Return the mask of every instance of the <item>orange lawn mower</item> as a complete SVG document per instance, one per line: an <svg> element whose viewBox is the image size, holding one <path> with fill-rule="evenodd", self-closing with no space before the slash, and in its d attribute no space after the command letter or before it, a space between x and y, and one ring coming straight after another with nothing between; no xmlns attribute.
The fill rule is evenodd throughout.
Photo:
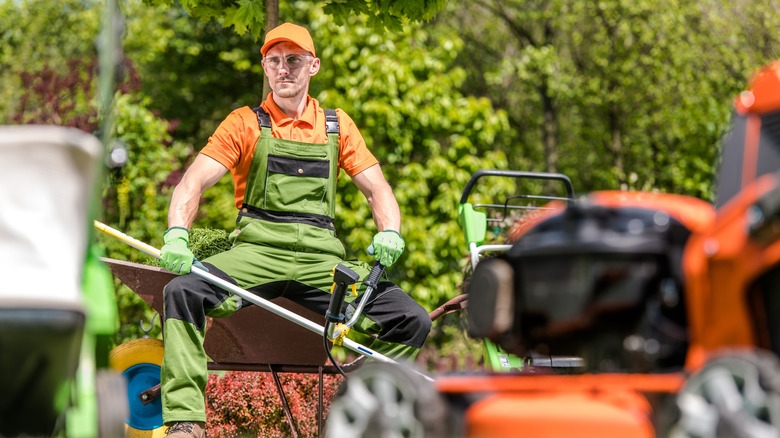
<svg viewBox="0 0 780 438"><path fill-rule="evenodd" d="M780 320L776 316L780 306L780 61L760 70L736 101L733 128L726 140L718 180L717 205L686 196L638 192L600 191L548 210L523 224L518 239L507 252L479 262L467 289L469 334L484 338L518 358L540 353L582 358L580 374L538 374L534 370L438 375L432 385L422 382L411 373L383 364L366 365L348 377L349 390L334 400L328 426L338 427L338 436L368 436L407 414L397 408L410 407L430 424L428 436L499 437L513 436L556 437L751 437L780 436ZM354 406L374 406L361 411Z"/></svg>

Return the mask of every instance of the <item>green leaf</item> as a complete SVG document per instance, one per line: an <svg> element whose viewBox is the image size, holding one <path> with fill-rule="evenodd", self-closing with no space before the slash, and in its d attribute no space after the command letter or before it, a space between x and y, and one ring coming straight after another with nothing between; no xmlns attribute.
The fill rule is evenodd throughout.
<svg viewBox="0 0 780 438"><path fill-rule="evenodd" d="M265 13L264 7L262 2L257 0L239 0L239 6L226 9L222 21L222 25L226 27L233 26L238 35L243 35L249 28L254 38L258 39L264 27Z"/></svg>

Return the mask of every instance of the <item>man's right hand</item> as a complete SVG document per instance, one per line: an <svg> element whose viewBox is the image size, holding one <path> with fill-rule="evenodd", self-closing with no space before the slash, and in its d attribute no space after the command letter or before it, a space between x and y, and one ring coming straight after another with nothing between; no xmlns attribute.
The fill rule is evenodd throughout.
<svg viewBox="0 0 780 438"><path fill-rule="evenodd" d="M194 256L192 252L189 248L189 233L187 229L180 227L170 227L163 235L164 245L161 249L161 258L163 266L167 269L177 274L181 275L189 273L193 264Z"/></svg>

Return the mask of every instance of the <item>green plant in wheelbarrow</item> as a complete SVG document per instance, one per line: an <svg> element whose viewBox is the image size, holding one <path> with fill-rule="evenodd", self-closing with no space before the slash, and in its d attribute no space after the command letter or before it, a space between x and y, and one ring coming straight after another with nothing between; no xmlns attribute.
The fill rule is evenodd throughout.
<svg viewBox="0 0 780 438"><path fill-rule="evenodd" d="M231 246L228 234L225 230L208 228L194 228L189 232L188 247L192 252L196 260L202 260L214 255L228 250ZM162 261L158 258L150 257L145 263L151 266L163 267Z"/></svg>

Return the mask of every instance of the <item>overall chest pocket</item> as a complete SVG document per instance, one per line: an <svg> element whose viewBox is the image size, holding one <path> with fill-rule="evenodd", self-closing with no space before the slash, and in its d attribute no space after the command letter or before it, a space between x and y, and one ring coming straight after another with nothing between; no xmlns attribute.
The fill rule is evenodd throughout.
<svg viewBox="0 0 780 438"><path fill-rule="evenodd" d="M302 158L269 154L268 157L265 190L265 208L269 210L306 213L325 214L325 208L324 204L327 190L330 162L326 159Z"/></svg>

